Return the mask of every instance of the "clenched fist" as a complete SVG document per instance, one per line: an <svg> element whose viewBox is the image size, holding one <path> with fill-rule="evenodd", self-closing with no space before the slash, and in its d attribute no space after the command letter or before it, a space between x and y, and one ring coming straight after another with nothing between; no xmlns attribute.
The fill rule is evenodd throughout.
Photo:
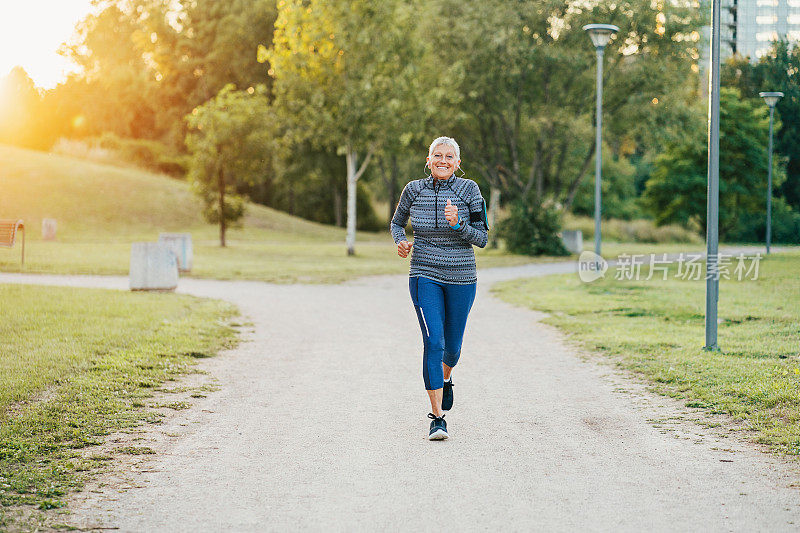
<svg viewBox="0 0 800 533"><path fill-rule="evenodd" d="M397 246L398 255L403 258L407 257L413 245L413 242L405 241L400 241Z"/></svg>
<svg viewBox="0 0 800 533"><path fill-rule="evenodd" d="M445 207L444 215L448 222L450 226L455 226L458 222L459 219L457 206L453 205L452 204L450 199L447 199L447 203Z"/></svg>

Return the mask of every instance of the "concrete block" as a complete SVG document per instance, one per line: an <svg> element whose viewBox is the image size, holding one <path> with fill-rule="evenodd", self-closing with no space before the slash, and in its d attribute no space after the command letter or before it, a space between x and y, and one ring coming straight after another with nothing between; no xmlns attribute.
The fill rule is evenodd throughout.
<svg viewBox="0 0 800 533"><path fill-rule="evenodd" d="M158 242L165 244L173 251L177 259L179 272L187 272L191 271L193 260L193 251L191 234L187 233L160 233Z"/></svg>
<svg viewBox="0 0 800 533"><path fill-rule="evenodd" d="M583 251L583 245L582 230L565 230L561 232L561 238L566 249L572 253L579 254Z"/></svg>
<svg viewBox="0 0 800 533"><path fill-rule="evenodd" d="M42 220L42 236L43 240L48 241L54 241L56 238L57 223L56 219L46 218Z"/></svg>
<svg viewBox="0 0 800 533"><path fill-rule="evenodd" d="M130 279L130 290L143 290L172 291L177 287L178 279L178 271L176 258L170 247L162 243L144 242L132 243L129 279Z"/></svg>

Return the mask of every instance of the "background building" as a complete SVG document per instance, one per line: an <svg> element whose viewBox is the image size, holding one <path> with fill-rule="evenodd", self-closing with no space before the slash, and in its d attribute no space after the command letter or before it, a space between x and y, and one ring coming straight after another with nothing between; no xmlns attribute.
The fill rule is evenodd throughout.
<svg viewBox="0 0 800 533"><path fill-rule="evenodd" d="M721 0L721 27L720 31L721 45L720 55L722 62L737 53L755 62L768 51L773 41L783 39L796 42L800 40L800 0ZM700 93L703 98L707 97L709 78L711 26L705 26L701 34L699 51Z"/></svg>
<svg viewBox="0 0 800 533"><path fill-rule="evenodd" d="M721 25L721 55L723 60L736 53L755 61L768 50L772 41L780 39L800 40L800 0L722 0Z"/></svg>

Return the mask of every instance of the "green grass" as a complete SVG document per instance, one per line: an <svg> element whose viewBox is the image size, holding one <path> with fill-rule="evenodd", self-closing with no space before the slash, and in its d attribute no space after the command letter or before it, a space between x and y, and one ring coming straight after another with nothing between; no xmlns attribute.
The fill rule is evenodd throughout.
<svg viewBox="0 0 800 533"><path fill-rule="evenodd" d="M620 281L613 279L613 267L604 279L589 284L581 282L575 274L508 282L495 287L497 294L509 302L551 313L546 322L559 327L585 348L605 354L621 365L645 377L659 392L685 399L688 406L707 408L710 412L730 415L736 423L731 426L744 431L756 441L793 456L800 453L800 277L800 253L775 254L761 261L758 280L724 280L720 281L718 352L704 351L705 281L683 281L675 278L673 268L667 281Z"/></svg>
<svg viewBox="0 0 800 533"><path fill-rule="evenodd" d="M234 342L235 330L224 322L235 315L234 307L221 302L180 295L14 285L0 285L0 308L5 310L0 326L0 531L9 519L3 509L29 504L43 509L63 506L62 497L75 488L110 457L83 454L81 449L101 443L103 435L146 422L159 422L159 414L145 408L153 391L165 382L192 371L196 358L210 356ZM144 447L117 450L116 453L151 453Z"/></svg>
<svg viewBox="0 0 800 533"><path fill-rule="evenodd" d="M683 252L704 252L706 248L703 243L648 243L626 242L603 242L601 246L602 256L608 260L616 260L620 254L649 254L653 253L659 255L665 253L671 254ZM594 247L593 241L584 241L584 250L593 251Z"/></svg>
<svg viewBox="0 0 800 533"><path fill-rule="evenodd" d="M202 221L200 202L184 182L138 170L99 164L63 156L4 146L0 146L0 218L22 218L27 226L25 272L42 273L128 275L131 245L134 241L155 241L160 232L188 232L192 234L194 249L194 267L191 276L224 279L246 279L276 282L338 282L355 277L374 274L400 274L408 271L408 263L396 256L396 249L387 232L376 233L358 232L355 257L346 256L344 229L314 223L259 205L249 204L242 228L229 230L227 248L219 247L218 228ZM494 251L478 250L478 262L481 267L525 264L536 259ZM20 244L13 249L0 248L0 272L19 272ZM54 218L58 221L57 242L45 242L40 239L42 218Z"/></svg>

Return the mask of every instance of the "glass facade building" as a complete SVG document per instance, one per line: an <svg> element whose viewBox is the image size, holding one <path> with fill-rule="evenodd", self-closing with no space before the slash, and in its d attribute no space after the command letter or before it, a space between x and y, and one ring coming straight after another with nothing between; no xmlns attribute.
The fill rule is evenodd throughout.
<svg viewBox="0 0 800 533"><path fill-rule="evenodd" d="M737 53L752 60L756 60L768 51L771 42L778 39L800 40L800 0L721 0L721 55L723 59Z"/></svg>

